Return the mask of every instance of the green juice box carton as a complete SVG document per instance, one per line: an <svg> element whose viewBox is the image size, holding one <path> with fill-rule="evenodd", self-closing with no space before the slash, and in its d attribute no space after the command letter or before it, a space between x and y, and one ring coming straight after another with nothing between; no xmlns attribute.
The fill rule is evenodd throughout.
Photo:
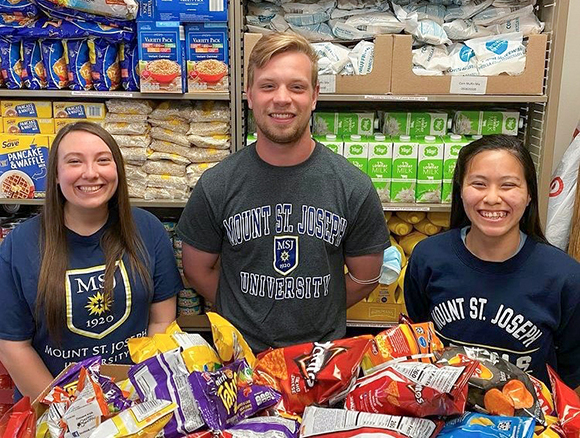
<svg viewBox="0 0 580 438"><path fill-rule="evenodd" d="M392 172L392 165L393 149L391 137L387 137L383 134L375 134L369 138L368 159L368 173L379 195L381 202L390 202L390 195Z"/></svg>
<svg viewBox="0 0 580 438"><path fill-rule="evenodd" d="M353 134L344 138L344 147L343 156L350 162L366 174L368 169L368 153L369 145L367 137L355 134Z"/></svg>
<svg viewBox="0 0 580 438"><path fill-rule="evenodd" d="M343 136L354 135L359 135L364 136L373 134L375 120L375 116L374 112L315 112L313 115L313 126L312 130L313 134L318 135L334 134Z"/></svg>
<svg viewBox="0 0 580 438"><path fill-rule="evenodd" d="M390 194L391 198L391 202L400 203L414 203L415 199L417 179L418 144L417 140L407 135L393 137L392 180Z"/></svg>
<svg viewBox="0 0 580 438"><path fill-rule="evenodd" d="M445 112L386 112L382 114L382 132L386 135L394 136L399 135L423 136L432 135L439 136L447 134L449 122L449 115Z"/></svg>
<svg viewBox="0 0 580 438"><path fill-rule="evenodd" d="M334 134L327 134L323 136L319 135L314 137L314 139L322 144L334 152L340 155L343 155L343 142L342 137Z"/></svg>
<svg viewBox="0 0 580 438"><path fill-rule="evenodd" d="M455 134L451 134L443 137L444 146L443 171L443 182L441 196L443 203L451 203L452 198L453 178L458 155L462 147L470 143L471 139L468 139L467 137Z"/></svg>
<svg viewBox="0 0 580 438"><path fill-rule="evenodd" d="M418 153L417 182L416 202L421 203L441 203L441 195L443 174L444 154L444 144L441 137L431 136L426 136L419 139Z"/></svg>
<svg viewBox="0 0 580 438"><path fill-rule="evenodd" d="M453 120L453 133L461 135L484 135L501 134L517 136L519 128L523 128L523 122L518 111L501 111L456 111Z"/></svg>

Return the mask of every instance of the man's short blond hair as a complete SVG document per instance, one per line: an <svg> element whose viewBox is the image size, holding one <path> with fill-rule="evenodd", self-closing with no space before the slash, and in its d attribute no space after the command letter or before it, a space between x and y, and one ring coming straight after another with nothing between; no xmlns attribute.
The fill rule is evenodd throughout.
<svg viewBox="0 0 580 438"><path fill-rule="evenodd" d="M318 56L307 39L300 35L292 33L270 33L262 36L255 45L248 60L247 81L248 87L253 84L255 68L263 68L274 56L282 53L291 52L303 53L311 60L311 82L314 89L318 82Z"/></svg>

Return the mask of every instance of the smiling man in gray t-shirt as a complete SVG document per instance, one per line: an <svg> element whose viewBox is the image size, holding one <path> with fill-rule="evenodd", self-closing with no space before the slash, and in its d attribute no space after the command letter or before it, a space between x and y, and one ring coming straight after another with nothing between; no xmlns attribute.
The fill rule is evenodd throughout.
<svg viewBox="0 0 580 438"><path fill-rule="evenodd" d="M346 329L346 309L368 295L378 282L383 252L390 244L379 198L369 178L341 157L312 140L309 125L310 116L316 105L318 91L316 55L306 40L295 35L273 34L260 38L249 60L247 97L258 127L258 142L232 155L202 175L193 192L177 226L177 232L183 240L183 264L186 277L200 294L216 304L218 312L238 328L255 351L305 342L323 341L344 337ZM344 275L345 263L350 274Z"/></svg>

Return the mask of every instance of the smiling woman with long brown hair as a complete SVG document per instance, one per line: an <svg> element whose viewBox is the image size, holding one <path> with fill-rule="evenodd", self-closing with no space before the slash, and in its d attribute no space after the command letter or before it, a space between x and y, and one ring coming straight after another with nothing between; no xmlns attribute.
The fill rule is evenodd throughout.
<svg viewBox="0 0 580 438"><path fill-rule="evenodd" d="M0 360L7 368L21 394L36 397L68 363L99 355L107 363L130 363L126 342L128 338L161 332L175 319L175 296L182 286L170 242L163 226L151 213L130 207L122 155L118 146L109 133L95 123L79 122L61 129L53 142L49 158L45 206L40 215L27 221L10 233L0 248L0 278L2 302L0 309Z"/></svg>

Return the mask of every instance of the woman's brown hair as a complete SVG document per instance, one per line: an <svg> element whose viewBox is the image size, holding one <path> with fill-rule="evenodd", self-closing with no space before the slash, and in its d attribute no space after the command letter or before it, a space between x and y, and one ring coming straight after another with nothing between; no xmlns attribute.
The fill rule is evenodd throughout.
<svg viewBox="0 0 580 438"><path fill-rule="evenodd" d="M41 213L41 229L40 238L41 262L36 305L36 321L45 318L49 334L57 341L61 340L62 328L66 323L65 316L65 278L69 260L69 255L64 213L66 200L60 189L57 172L59 146L63 138L71 132L82 131L95 135L105 142L111 152L117 168L118 182L117 190L108 203L110 224L102 235L100 243L105 257L105 271L103 293L108 294L113 299L114 276L116 268L116 262L126 255L134 278L138 275L148 290L152 291L152 279L148 269L148 257L142 240L135 226L132 215L122 154L114 138L99 125L88 122L78 122L63 127L55 137L49 155L45 204Z"/></svg>

